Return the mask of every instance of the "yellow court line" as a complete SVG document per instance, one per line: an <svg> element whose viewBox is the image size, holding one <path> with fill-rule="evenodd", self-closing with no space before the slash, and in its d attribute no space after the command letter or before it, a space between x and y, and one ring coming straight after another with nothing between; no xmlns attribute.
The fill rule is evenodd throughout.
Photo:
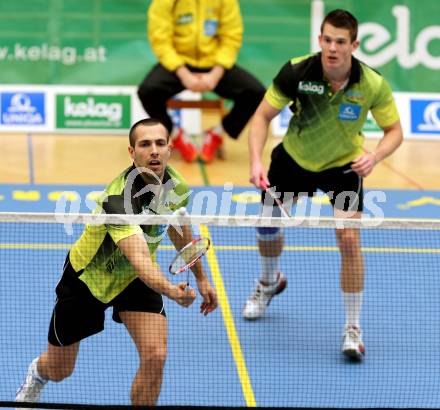
<svg viewBox="0 0 440 410"><path fill-rule="evenodd" d="M409 253L432 254L436 254L440 253L440 248L405 248L371 247L362 247L361 251L365 253ZM73 245L65 244L49 244L39 243L35 244L29 243L0 243L0 249L44 249L48 250L53 249L69 249ZM338 252L339 250L337 246L284 246L283 251L310 251L333 252ZM254 251L258 250L258 246L245 246L223 245L216 245L211 247L216 251ZM175 250L174 245L160 245L158 249L161 250Z"/></svg>
<svg viewBox="0 0 440 410"><path fill-rule="evenodd" d="M440 249L436 248L403 248L381 247L361 247L361 252L368 253L431 253L440 253ZM316 246L285 246L282 250L291 251L313 251L334 252L338 252L339 248L336 246L326 247ZM257 249L257 247L254 248Z"/></svg>
<svg viewBox="0 0 440 410"><path fill-rule="evenodd" d="M247 407L256 407L256 403L253 390L240 344L227 295L217 259L214 251L214 247L211 247L208 251L206 256L212 275L213 280L217 293L219 303L228 336L234 359ZM210 233L206 225L200 225L201 236L210 238Z"/></svg>
<svg viewBox="0 0 440 410"><path fill-rule="evenodd" d="M378 248L373 247L369 248L361 248L361 252L382 253L433 253L435 254L440 253L440 249L432 248L433 249L425 248Z"/></svg>
<svg viewBox="0 0 440 410"><path fill-rule="evenodd" d="M392 248L370 247L362 247L361 250L362 252L379 253L440 253L440 249L436 248ZM282 251L311 251L334 252L338 252L339 248L336 246L284 246ZM215 245L213 250L220 251L254 251L258 250L258 246L244 246L222 245Z"/></svg>
<svg viewBox="0 0 440 410"><path fill-rule="evenodd" d="M56 244L58 243L51 244L37 243L39 244L25 243L0 243L0 249L44 249L48 250L53 249L70 249L72 245L66 244Z"/></svg>

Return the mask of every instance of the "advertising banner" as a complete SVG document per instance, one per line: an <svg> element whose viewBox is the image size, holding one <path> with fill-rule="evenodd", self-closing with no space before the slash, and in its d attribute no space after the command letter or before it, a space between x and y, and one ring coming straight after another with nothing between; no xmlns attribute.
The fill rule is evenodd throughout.
<svg viewBox="0 0 440 410"><path fill-rule="evenodd" d="M0 84L137 85L157 60L148 43L146 13L151 0L92 0L85 2L69 0L55 0L48 2L36 2L32 0L23 0L19 2L0 2ZM324 0L296 1L274 0L267 2L256 2L252 0L240 0L245 29L242 48L239 57L239 63L252 70L268 86L280 65L292 57L305 54L316 49L320 23L325 13L335 8L345 8L352 12L360 21L359 36L362 45L357 53L358 57L385 75L396 91L419 92L440 92L440 84L437 78L437 71L440 67L440 2L435 0L422 1L414 0L374 0L354 2L350 0Z"/></svg>
<svg viewBox="0 0 440 410"><path fill-rule="evenodd" d="M118 130L128 128L131 121L145 114L140 107L135 88L157 61L148 43L146 14L151 0L92 0L85 2L70 0L53 0L49 2L22 1L18 2L0 1L0 130L23 129L28 126L33 130L73 129L86 130ZM282 65L292 57L304 55L317 50L321 22L326 13L335 8L344 8L352 12L359 20L359 47L356 56L384 75L395 93L402 97L399 109L405 124L405 138L439 138L440 109L438 103L440 96L440 82L438 76L440 65L440 2L436 0L373 0L356 2L351 0L273 0L269 1L239 0L245 28L238 64L250 70L268 87ZM121 96L112 100L99 87L131 87L130 100ZM88 88L85 93L74 90L65 95L56 87L69 87ZM375 124L369 119L365 131L377 132ZM285 115L279 124L282 129L286 119ZM41 87L35 92L33 87Z"/></svg>
<svg viewBox="0 0 440 410"><path fill-rule="evenodd" d="M391 84L394 91L428 92L440 92L440 84L437 79L440 66L440 22L438 18L440 11L440 2L432 0L427 1L395 0L374 0L354 2L331 0L314 0L312 10L312 20L316 26L321 21L327 12L335 8L346 8L356 16L360 23L358 35L360 46L355 55L360 59L383 74ZM318 50L317 35L312 42L312 49Z"/></svg>
<svg viewBox="0 0 440 410"><path fill-rule="evenodd" d="M26 125L33 126L43 125L46 123L45 104L45 94L41 92L30 92L19 91L15 92L5 92L0 95L1 107L1 111L0 124L8 126L13 126L18 125L22 126Z"/></svg>
<svg viewBox="0 0 440 410"><path fill-rule="evenodd" d="M56 127L61 129L66 128L101 128L105 129L110 128L116 129L129 128L131 123L131 116L130 95L83 95L72 94L68 95L56 95Z"/></svg>
<svg viewBox="0 0 440 410"><path fill-rule="evenodd" d="M411 132L416 135L427 134L435 135L440 137L440 121L439 117L440 107L440 98L432 99L417 99L415 98L410 100L411 112Z"/></svg>

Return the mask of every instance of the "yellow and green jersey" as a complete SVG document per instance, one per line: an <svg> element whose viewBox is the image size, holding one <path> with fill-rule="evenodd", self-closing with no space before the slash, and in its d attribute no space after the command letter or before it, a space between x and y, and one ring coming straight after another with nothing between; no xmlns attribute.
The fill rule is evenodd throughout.
<svg viewBox="0 0 440 410"><path fill-rule="evenodd" d="M306 170L317 172L347 164L363 153L362 146L365 139L361 131L369 110L380 127L386 128L400 119L389 84L380 74L353 57L351 73L347 85L337 92L333 92L329 84L324 78L320 53L292 59L282 67L264 96L271 106L280 110L289 104L293 114L283 141L284 148L295 161Z"/></svg>
<svg viewBox="0 0 440 410"><path fill-rule="evenodd" d="M82 234L72 247L70 251L70 261L76 272L82 271L79 278L87 285L93 295L103 303L107 303L124 290L137 275L133 267L117 246L118 241L136 234L143 234L146 239L151 254L153 258L167 227L163 225L94 225L88 224ZM132 166L125 170L106 187L93 213L120 214L168 214L188 204L189 188L179 173L170 166L166 168L160 195L155 195L148 187L135 167Z"/></svg>

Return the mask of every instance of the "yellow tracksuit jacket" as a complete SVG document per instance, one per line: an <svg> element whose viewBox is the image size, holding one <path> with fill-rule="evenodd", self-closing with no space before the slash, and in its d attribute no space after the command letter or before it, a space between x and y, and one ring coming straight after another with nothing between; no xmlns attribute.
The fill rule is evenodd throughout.
<svg viewBox="0 0 440 410"><path fill-rule="evenodd" d="M199 68L209 68L215 65L220 65L227 69L234 65L242 42L243 26L238 0L153 0L148 10L148 36L153 51L162 65L170 71L174 71L180 66L187 64Z"/></svg>

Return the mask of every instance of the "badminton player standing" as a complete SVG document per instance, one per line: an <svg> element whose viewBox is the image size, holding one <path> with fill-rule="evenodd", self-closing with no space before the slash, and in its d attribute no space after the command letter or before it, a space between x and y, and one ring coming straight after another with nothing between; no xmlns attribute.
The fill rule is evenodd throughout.
<svg viewBox="0 0 440 410"><path fill-rule="evenodd" d="M322 22L319 40L321 52L311 55L292 59L283 66L267 91L254 116L250 126L249 143L251 167L250 178L257 188L262 189L263 212L272 212L272 205L265 208L264 204L273 201L263 188L268 185L280 194L282 199L296 201L301 194L311 196L318 189L327 193L333 206L335 216L341 218L360 218L363 204L363 192L362 179L370 174L376 163L394 152L402 142L402 132L399 117L389 85L381 75L352 56L359 44L357 40L358 22L348 11L338 9L329 13ZM341 257L341 284L346 316L342 350L346 356L360 360L365 352L359 320L363 293L364 271L359 239L359 231L355 229L338 229L336 235ZM256 288L244 305L243 316L247 319L257 319L263 315L272 298L284 290L287 282L285 277L279 270L279 260L283 246L283 235L279 228L260 228L258 232L258 241L262 264L262 271ZM293 116L283 140L273 151L268 175L262 163L262 153L267 137L269 122L289 103ZM364 139L361 130L369 110L383 131L383 137L373 152L366 152L362 147ZM275 205L273 211L280 211Z"/></svg>

